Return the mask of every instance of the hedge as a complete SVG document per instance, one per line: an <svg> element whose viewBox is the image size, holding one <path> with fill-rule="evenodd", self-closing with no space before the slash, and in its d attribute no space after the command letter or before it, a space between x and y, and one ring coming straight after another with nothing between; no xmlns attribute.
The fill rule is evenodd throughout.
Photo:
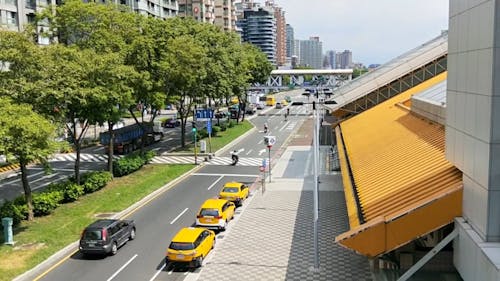
<svg viewBox="0 0 500 281"><path fill-rule="evenodd" d="M113 176L119 177L127 175L139 169L144 165L150 162L150 161L155 155L154 151L149 151L144 154L136 153L130 154L113 162Z"/></svg>
<svg viewBox="0 0 500 281"><path fill-rule="evenodd" d="M94 192L106 186L107 183L112 180L112 175L110 172L104 171L106 172L93 172L87 173L82 176L82 183L84 190L86 194Z"/></svg>

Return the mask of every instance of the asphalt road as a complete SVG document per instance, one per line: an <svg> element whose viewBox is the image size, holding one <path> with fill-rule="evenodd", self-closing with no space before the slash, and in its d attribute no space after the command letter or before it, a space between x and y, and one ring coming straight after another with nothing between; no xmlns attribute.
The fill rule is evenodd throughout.
<svg viewBox="0 0 500 281"><path fill-rule="evenodd" d="M60 265L51 271L40 280L76 280L126 280L184 280L190 273L200 270L182 267L175 267L166 264L164 258L166 249L171 239L180 228L193 225L197 211L204 200L216 196L226 181L239 181L251 184L258 179L259 171L256 167L207 165L169 189L128 217L136 221L137 229L137 236L135 240L129 242L121 248L116 256L109 257L85 258L79 253L73 255ZM255 117L254 122L259 123L268 122L271 129L270 134L276 135L278 141L270 152L274 155L293 130L288 128L287 122L296 122L296 127L305 116L295 116L286 121L278 116L271 118L267 115ZM254 131L254 132L234 146L239 149L244 148L244 152L252 151L249 155L256 153L262 148L267 149L264 144L257 144L263 137L263 132ZM237 211L236 217L240 215L246 204ZM218 239L223 239L224 232L218 234ZM268 114L278 113L273 109ZM236 222L232 221L229 227Z"/></svg>

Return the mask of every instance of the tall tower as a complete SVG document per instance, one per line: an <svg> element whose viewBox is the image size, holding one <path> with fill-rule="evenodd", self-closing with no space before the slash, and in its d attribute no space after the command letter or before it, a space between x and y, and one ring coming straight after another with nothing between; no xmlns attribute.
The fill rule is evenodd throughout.
<svg viewBox="0 0 500 281"><path fill-rule="evenodd" d="M236 31L236 12L234 4L235 0L215 0L214 15L215 13L215 25L220 27L226 31Z"/></svg>
<svg viewBox="0 0 500 281"><path fill-rule="evenodd" d="M176 0L157 1L139 0L112 0L117 4L126 5L136 12L140 14L152 17L161 18L165 19L166 18L173 17L177 15L178 7L178 1Z"/></svg>
<svg viewBox="0 0 500 281"><path fill-rule="evenodd" d="M300 65L310 67L317 69L322 69L323 57L322 47L322 43L319 39L319 37L310 37L310 40L300 40Z"/></svg>
<svg viewBox="0 0 500 281"><path fill-rule="evenodd" d="M215 0L179 0L178 2L179 8L178 15L182 17L191 17L198 21L207 23L214 24L215 20L215 16L214 12L215 6Z"/></svg>
<svg viewBox="0 0 500 281"><path fill-rule="evenodd" d="M260 48L266 55L269 61L274 65L276 65L276 22L273 10L267 7L248 10L244 10L244 18L240 20L238 25L242 28L242 38L244 42L248 42Z"/></svg>
<svg viewBox="0 0 500 281"><path fill-rule="evenodd" d="M296 55L294 52L294 46L295 42L294 37L294 30L292 26L290 24L286 24L286 57L290 58L294 55Z"/></svg>
<svg viewBox="0 0 500 281"><path fill-rule="evenodd" d="M269 0L265 2L265 6L274 11L274 17L276 21L276 62L278 66L284 65L286 61L286 26L285 13L282 8L276 5L273 0Z"/></svg>

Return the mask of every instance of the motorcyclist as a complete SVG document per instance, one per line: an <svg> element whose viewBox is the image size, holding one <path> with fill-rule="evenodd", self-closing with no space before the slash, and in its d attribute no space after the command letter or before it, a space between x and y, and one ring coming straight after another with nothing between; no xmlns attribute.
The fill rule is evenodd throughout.
<svg viewBox="0 0 500 281"><path fill-rule="evenodd" d="M268 131L268 126L266 122L264 125L264 133L267 133Z"/></svg>

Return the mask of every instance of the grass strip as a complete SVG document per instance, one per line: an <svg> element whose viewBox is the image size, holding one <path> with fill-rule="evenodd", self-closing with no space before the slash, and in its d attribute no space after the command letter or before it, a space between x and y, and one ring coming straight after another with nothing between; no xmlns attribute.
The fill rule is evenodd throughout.
<svg viewBox="0 0 500 281"><path fill-rule="evenodd" d="M59 250L79 239L82 229L95 220L97 214L120 212L147 195L192 169L195 165L155 165L151 164L145 166L140 170L130 175L115 179L104 188L94 193L81 197L78 201L60 206L49 216L37 218L31 222L23 221L14 231L15 247L0 244L0 280L10 280L37 265Z"/></svg>

